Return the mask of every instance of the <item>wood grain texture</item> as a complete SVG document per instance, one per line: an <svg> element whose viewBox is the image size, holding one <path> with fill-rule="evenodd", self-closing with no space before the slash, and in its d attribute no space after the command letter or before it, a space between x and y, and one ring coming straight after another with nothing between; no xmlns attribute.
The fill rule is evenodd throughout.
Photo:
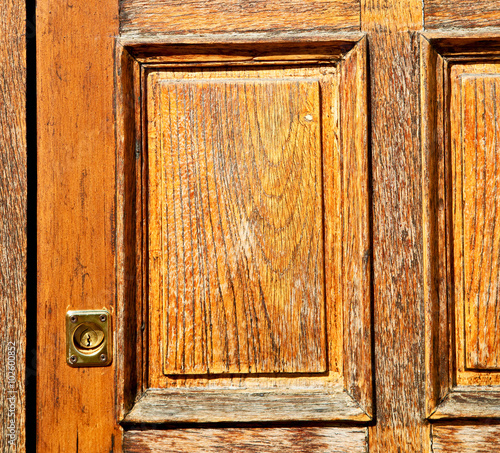
<svg viewBox="0 0 500 453"><path fill-rule="evenodd" d="M361 25L363 31L379 32L394 31L398 30L401 31L420 30L422 27L422 3L415 0L361 0Z"/></svg>
<svg viewBox="0 0 500 453"><path fill-rule="evenodd" d="M445 131L448 117L444 112L445 94L446 62L426 38L421 36L420 41L420 52L422 64L421 73L422 143L423 193L424 290L426 318L425 322L426 360L426 415L430 415L438 403L449 392L452 376L450 372L453 355L451 344L451 307L448 302L451 298L451 232L449 226L451 222L451 207L449 202L450 164L449 154L447 150L448 137Z"/></svg>
<svg viewBox="0 0 500 453"><path fill-rule="evenodd" d="M0 451L5 452L25 452L25 440L26 400L25 396L26 306L26 242L27 177L26 114L26 74L25 3L17 0L8 0L2 4L2 13L0 21L0 65L2 69L0 77L0 348L0 380L2 388L0 392Z"/></svg>
<svg viewBox="0 0 500 453"><path fill-rule="evenodd" d="M347 453L366 452L367 444L367 428L358 428L300 427L298 428L241 428L207 429L153 430L148 432L138 431L129 431L125 433L124 446L127 452L134 453L151 453L168 451L172 453L207 453L258 452L278 453L284 451L295 453Z"/></svg>
<svg viewBox="0 0 500 453"><path fill-rule="evenodd" d="M150 34L175 33L173 34L239 32L278 31L291 31L296 32L305 31L340 30L359 30L359 3L353 0L346 1L334 0L308 0L304 1L286 0L242 2L238 0L213 0L209 2L198 0L175 0L167 2L163 0L148 1L144 0L122 0L120 10L121 35L136 35L146 32Z"/></svg>
<svg viewBox="0 0 500 453"><path fill-rule="evenodd" d="M318 80L214 79L183 82L157 81L154 73L149 76L148 120L150 257L151 280L149 302L163 304L163 349L165 374L304 372L326 372L324 276L319 85ZM160 267L159 286L156 279L157 262Z"/></svg>
<svg viewBox="0 0 500 453"><path fill-rule="evenodd" d="M378 452L395 451L426 451L429 447L428 433L423 419L424 405L424 314L423 295L422 165L420 154L419 49L418 36L408 31L421 28L421 17L416 13L422 2L377 2L365 1L362 7L362 29L368 31L370 55L371 93L371 128L373 225L374 349L375 390L377 406L377 423L370 430L370 451ZM381 16L387 16L388 20L381 26Z"/></svg>
<svg viewBox="0 0 500 453"><path fill-rule="evenodd" d="M482 387L458 386L453 389L440 403L431 415L431 419L468 418L498 418L500 414L500 392L497 387Z"/></svg>
<svg viewBox="0 0 500 453"><path fill-rule="evenodd" d="M37 219L38 223L37 255L38 259L37 408L37 451L87 451L98 452L121 451L121 432L115 417L115 365L99 368L69 368L65 355L65 330L62 325L67 309L107 308L114 318L116 291L115 264L115 159L114 98L114 38L118 32L118 5L114 1L92 1L84 3L56 3L41 1L37 2L38 180Z"/></svg>
<svg viewBox="0 0 500 453"><path fill-rule="evenodd" d="M432 448L435 453L443 452L456 453L454 452L469 453L489 453L500 450L500 426L496 424L490 426L486 425L452 425L448 426L438 425L433 426L432 431Z"/></svg>
<svg viewBox="0 0 500 453"><path fill-rule="evenodd" d="M371 249L369 212L368 133L367 38L358 43L345 59L341 68L340 90L342 178L342 257L343 277L340 283L343 299L344 323L344 343L343 347L345 387L353 398L361 405L368 414L372 414L372 389L371 288Z"/></svg>
<svg viewBox="0 0 500 453"><path fill-rule="evenodd" d="M500 214L498 191L497 187L500 182L500 171L497 164L497 155L500 149L500 127L497 114L500 104L500 77L493 75L464 75L461 79L461 96L462 148L463 173L464 263L463 269L465 284L465 351L466 367L477 369L495 369L500 365L500 316L499 297L500 283L499 269L500 233L497 227L497 221Z"/></svg>
<svg viewBox="0 0 500 453"><path fill-rule="evenodd" d="M145 293L146 284L143 269L143 254L138 252L145 246L146 236L146 211L145 178L147 174L145 167L146 162L138 152L143 136L141 128L135 126L141 123L142 105L140 101L141 85L141 68L128 51L117 44L115 56L117 150L116 169L117 174L116 183L116 267L117 289L117 307L115 323L115 333L117 350L123 352L116 355L117 381L118 418L122 419L125 412L129 410L135 400L135 396L146 380L147 326L143 321L146 312Z"/></svg>
<svg viewBox="0 0 500 453"><path fill-rule="evenodd" d="M499 384L498 373L467 368L466 350L470 349L467 338L473 332L482 336L481 345L488 345L488 322L494 328L494 317L482 316L479 321L471 308L482 299L484 305L495 293L494 271L496 259L495 253L487 252L496 243L494 228L495 171L494 140L496 127L494 95L486 102L482 88L478 92L474 85L483 78L495 83L499 65L491 62L491 50L495 53L499 38L472 37L462 33L452 36L441 33L434 33L421 38L421 54L423 62L421 83L424 190L424 243L426 314L426 414L432 418L475 417L490 417L497 409L491 392ZM479 120L476 109L478 94L485 102L479 105ZM481 325L481 334L477 333L477 324ZM488 55L483 62L479 60L483 55ZM477 349L478 345L476 341L471 345ZM481 244L487 248L479 251Z"/></svg>
<svg viewBox="0 0 500 453"><path fill-rule="evenodd" d="M447 29L491 27L498 27L500 24L500 6L497 2L488 0L480 0L472 3L468 0L429 0L424 2L424 23L426 29Z"/></svg>
<svg viewBox="0 0 500 453"><path fill-rule="evenodd" d="M293 104L294 97L289 96L278 102L270 103L269 112L259 112L258 105L254 111L261 116L249 117L259 119L263 124L275 121L282 127L278 117L272 120L265 118L280 110L282 105L298 105L299 112L306 103L312 107L318 102L317 112L321 118L321 127L317 127L320 135L321 147L319 162L311 162L312 169L321 167L322 187L309 193L308 198L317 204L317 194L321 193L322 229L324 273L325 324L328 358L326 372L317 373L305 372L295 373L291 372L281 373L277 372L238 374L231 373L206 375L200 374L164 374L163 362L164 356L160 348L163 325L162 303L151 303L149 309L149 317L141 327L149 331L150 345L146 350L149 363L148 376L142 385L150 388L141 396L140 386L137 393L138 399L131 411L125 416L125 423L167 423L198 422L210 423L214 421L223 422L266 420L281 421L304 420L353 420L358 421L369 420L372 409L371 395L370 344L371 338L369 322L370 318L370 254L368 227L368 180L367 125L366 42L358 43L355 51L348 55L338 66L325 61L303 63L303 43L281 42L275 44L261 43L254 44L257 56L268 52L269 58L265 64L255 60L240 60L241 44L232 44L223 49L216 45L212 47L213 55L207 47L202 63L191 66L185 65L197 61L197 54L191 52L199 50L197 46L180 47L163 61L164 55L156 62L165 65L158 69L149 69L149 85L147 91L150 98L150 105L147 110L153 119L158 116L155 112L161 111L164 118L168 118L168 128L176 133L168 135L165 127L158 143L165 142L164 150L171 149L170 137L185 148L179 156L193 156L184 161L174 154L174 163L186 165L186 171L171 171L165 172L170 178L175 177L179 181L185 180L187 189L193 186L194 190L184 190L183 194L193 195L191 209L188 201L184 225L188 224L189 219L197 217L193 210L195 200L206 202L209 197L202 199L199 195L199 184L194 184L192 176L199 173L205 164L208 168L223 168L224 159L215 160L209 154L209 160L215 162L209 166L202 160L196 161L196 149L203 150L204 144L193 146L195 134L188 133L190 117L187 112L196 120L192 122L200 131L204 127L214 137L232 145L225 152L231 157L231 149L239 149L231 144L235 141L222 129L220 134L212 134L213 125L209 130L207 124L213 122L211 115L221 115L220 111L203 115L210 120L201 121L197 105L188 97L180 98L183 102L178 102L179 90L175 98L173 93L180 88L191 94L191 98L200 98L203 91L199 88L204 86L207 93L226 90L228 85L234 92L245 93L252 84L261 86L259 93L263 93L265 88L274 98L280 92L275 87L285 87L289 95L293 87L298 86L304 95L298 103ZM144 137L140 138L141 118L132 119L131 112L125 114L124 110L130 107L130 101L126 99L135 89L131 83L125 82L123 86L124 106L120 107L123 124L119 127L125 137L120 146L125 146L130 165L134 154L137 158L135 167L140 173L141 160L152 153L138 153L137 143L141 143L145 150ZM119 203L124 208L123 219L143 211L144 207L130 205L126 207L127 192L134 192L124 188ZM138 247L138 256L144 256L147 262L149 252L156 253L151 247L145 249L140 245L140 227L137 223L136 228L138 235L134 240L130 241L131 247ZM125 50L133 53L143 64L150 64L150 54L142 51L135 55L137 47L133 46ZM132 61L126 56L122 66L129 77L142 77L134 70L128 67ZM158 288L163 280L161 273L157 272L155 277L150 274L150 288ZM177 139L177 127L170 126L170 120L178 116L185 119L179 125L179 131L184 140ZM119 187L125 187L125 180L133 177L122 168L123 176L119 178ZM129 324L132 331L136 330L138 339L145 334L139 332L141 322ZM318 53L315 46L308 45L306 55L321 55L322 51ZM162 238L161 231L158 226L145 236L156 235L158 241ZM126 287L123 276L120 300L126 305L125 293ZM120 266L124 272L126 260L126 252L120 252ZM315 144L311 150L309 145L303 155L313 156L317 148ZM140 313L139 299L143 297L138 286L136 294L137 299L136 310ZM123 339L120 344L127 345L124 325L119 336ZM163 91L163 111L154 105L162 95ZM241 152L236 163L248 161L246 154ZM317 96L314 92L319 85L320 101L309 102ZM221 217L226 230L233 234L225 217ZM123 374L137 372L124 363L125 368ZM294 61L290 52L294 48L298 53L298 60ZM343 366L351 368L349 374L343 379ZM238 109L238 116L233 111L231 125L235 118L245 117L246 113L240 115ZM168 266L163 264L156 269L168 272ZM155 166L150 163L148 169L143 171L150 174ZM234 187L227 187L225 194L233 194ZM140 185L144 183L140 176L136 176L136 184ZM139 193L142 189L136 185L136 198L140 201ZM241 109L240 105L245 103L237 101L230 104ZM219 180L223 184L233 176L229 175ZM345 290L343 280L349 280L350 288ZM190 241L185 241L190 250L197 252L197 248L192 248ZM252 193L258 193L259 184L251 188ZM353 323L347 329L342 328L343 322ZM141 109L140 104L135 100L133 109ZM330 50L331 55L339 55L333 46ZM150 206L149 213L153 210L161 214L161 210ZM156 123L152 128L155 135L159 129ZM224 105L221 100L212 94L218 102L213 104ZM173 194L180 185L175 186L171 184ZM222 49L226 56L219 62ZM340 91L344 91L342 109ZM214 235L220 235L225 229L219 229ZM183 254L186 249L179 246L178 251ZM192 404L185 404L186 398L191 398ZM125 223L120 227L123 236L125 229ZM234 55L235 63L230 62L230 55ZM321 50L325 44L319 41L318 45ZM251 97L256 98L255 91L250 91ZM199 336L193 343L201 344ZM268 137L262 143L272 143ZM141 286L139 274L136 285ZM144 131L148 132L148 126L144 123ZM151 145L152 140L148 139L150 148L157 145ZM136 127L135 135L129 130ZM333 43L340 43L332 36ZM194 106L189 108L184 107L184 100L188 106ZM172 160L165 162L172 167ZM187 229L186 234L190 234L193 230ZM347 311L344 322L343 311ZM153 77L158 79L154 82L150 82ZM282 161L286 154L281 152ZM255 137L253 131L248 137ZM314 213L309 218L313 218L318 214ZM229 121L229 116L226 122L222 122L222 126ZM229 210L230 214L239 211ZM342 267L343 260L348 264ZM150 270L155 271L154 263ZM349 387L347 394L344 386ZM285 55L285 61L279 61ZM182 227L182 220L177 225ZM340 41L342 48L346 45ZM279 131L277 126L272 130ZM212 195L218 192L212 190ZM158 215L157 220L163 220ZM170 222L172 227L176 222ZM232 240L232 235L226 236ZM344 350L348 351L344 357ZM263 166L258 164L257 169ZM163 196L157 199L164 200ZM186 254L189 260L191 255ZM149 176L150 183L153 178ZM158 177L156 172L153 177ZM176 58L175 52L179 53Z"/></svg>
<svg viewBox="0 0 500 453"><path fill-rule="evenodd" d="M320 135L321 146L320 161L309 165L332 169L332 171L320 171L325 178L320 189L322 196L321 204L324 211L322 238L324 242L324 290L325 315L330 322L324 322L328 344L328 370L322 373L303 373L215 374L204 376L199 374L183 375L165 375L162 365L164 356L156 339L162 336L163 322L162 305L150 303L149 316L151 342L149 349L149 387L231 387L270 388L317 387L329 386L340 381L343 366L342 351L342 301L340 282L342 278L341 256L342 252L341 231L342 216L336 215L342 208L340 192L341 184L339 141L338 72L333 64L311 65L284 64L275 62L264 66L251 63L243 65L208 65L200 68L174 67L155 72L160 82L169 84L173 80L195 86L200 79L205 83L223 83L236 80L243 87L248 80L266 84L280 80L284 83L312 81L319 84L321 96L320 111L321 120ZM263 203L259 209L269 209L271 203L275 203L279 213L279 200L272 201L269 197L255 201L248 197L241 199L251 207L253 203ZM150 287L158 287L161 278L160 268L151 267L150 272ZM215 237L221 238L221 232L227 231L232 242L235 233L226 226L222 229L216 223ZM217 181L213 179L214 169L223 168L214 159L215 165L207 175L212 179L212 187ZM250 194L259 194L261 189L257 186L251 188ZM202 171L206 164L203 158L197 168ZM203 222L208 223L211 219L204 214ZM192 174L186 174L191 182L195 180ZM304 114L300 122L309 123ZM206 185L196 188L198 195ZM316 195L308 194L314 204ZM227 136L228 143L232 146L231 136ZM211 197L218 195L217 191L212 191ZM234 104L241 110L245 105ZM277 46L275 50L279 55L281 49ZM279 234L288 234L284 228ZM294 165L293 170L297 171L299 165ZM282 200L289 200L287 193ZM220 215L214 210L215 219ZM158 234L158 226L152 234ZM222 211L224 223L226 213ZM242 156L242 162L249 161ZM208 206L207 199L202 202ZM234 249L239 250L237 242ZM236 285L241 277L237 276Z"/></svg>
<svg viewBox="0 0 500 453"><path fill-rule="evenodd" d="M179 35L165 34L161 36L149 36L148 34L134 37L120 36L119 42L140 64L151 63L174 64L181 65L187 63L197 63L201 65L209 62L213 63L221 63L244 64L250 62L260 63L273 62L301 62L334 61L339 60L364 36L358 32L289 33L224 33L208 35Z"/></svg>
<svg viewBox="0 0 500 453"><path fill-rule="evenodd" d="M466 30L461 29L457 30L438 30L426 31L423 35L425 38L440 55L450 58L450 62L460 58L476 56L476 57L493 56L500 54L500 34L497 29L487 29L480 29Z"/></svg>
<svg viewBox="0 0 500 453"><path fill-rule="evenodd" d="M454 350L453 382L459 385L498 385L500 381L500 374L495 372L477 371L467 366L467 362L471 363L471 355L467 360L467 355L472 345L467 343L473 336L473 326L480 322L473 307L487 307L488 296L493 301L494 289L489 282L485 287L485 279L495 281L494 270L494 261L489 261L493 277L489 277L489 268L478 272L478 266L487 266L482 260L488 260L487 247L494 247L493 222L484 222L484 209L476 204L478 200L485 201L493 196L495 178L489 177L487 183L480 187L481 181L485 181L485 170L494 171L496 158L491 161L491 165L484 165L484 157L492 155L491 147L484 147L487 141L486 136L478 144L479 148L485 150L476 161L475 133L484 134L481 124L486 124L486 114L480 116L477 126L471 124L472 118L468 118L469 124L465 125L463 120L464 108L463 80L472 77L490 77L498 73L498 64L486 62L471 62L463 61L450 66L449 74L449 91L450 95L449 108L451 171L450 192L452 211L453 283L454 321ZM475 244L476 236L481 231L485 240L482 244L483 250L476 250L481 244ZM487 229L476 229L476 223ZM494 205L488 215L494 215ZM490 320L494 332L494 319ZM474 348L478 349L477 336ZM475 113L476 102L471 107ZM476 98L475 89L471 94ZM475 155L467 157L467 152ZM483 214L477 215L476 211Z"/></svg>
<svg viewBox="0 0 500 453"><path fill-rule="evenodd" d="M370 418L349 395L337 388L335 393L329 389L242 389L189 389L148 389L125 417L126 423L193 423L238 422L307 421L324 421L339 420L366 421Z"/></svg>

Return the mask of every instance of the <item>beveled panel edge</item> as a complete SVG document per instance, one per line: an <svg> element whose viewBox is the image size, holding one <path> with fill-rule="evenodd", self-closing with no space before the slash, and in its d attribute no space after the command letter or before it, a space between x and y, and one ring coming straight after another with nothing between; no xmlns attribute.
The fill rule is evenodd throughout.
<svg viewBox="0 0 500 453"><path fill-rule="evenodd" d="M438 29L431 31L426 31L420 34L441 56L451 58L459 58L464 57L468 59L479 58L490 55L500 55L500 28L496 27L465 30L442 30Z"/></svg>
<svg viewBox="0 0 500 453"><path fill-rule="evenodd" d="M373 402L372 349L372 250L370 226L370 167L368 145L368 40L364 36L344 58L340 66L340 120L342 165L342 211L343 217L342 240L342 257L343 263L341 289L343 302L344 332L344 386L349 393L371 417L374 412Z"/></svg>
<svg viewBox="0 0 500 453"><path fill-rule="evenodd" d="M115 348L125 352L116 359L117 405L116 411L118 420L124 421L142 399L152 389L147 389L147 353L142 345L147 343L148 327L142 320L147 318L147 307L143 302L147 289L147 282L141 268L144 258L138 251L145 240L146 232L139 216L146 206L146 195L139 187L145 183L146 168L140 152L146 142L141 130L144 119L141 113L146 101L141 97L141 87L144 83L145 71L153 66L164 66L152 61L136 51L143 44L137 41L131 42L117 36L115 48L115 83L116 91L115 106L117 125L116 233L117 306ZM349 334L355 339L356 350L349 359L344 353L344 361L350 361L364 357L365 361L353 363L355 369L358 363L363 363L363 370L344 377L344 387L349 388L338 392L332 392L331 387L319 393L336 404L346 403L347 416L343 410L330 409L333 419L329 416L320 420L343 420L366 421L372 420L374 410L373 403L371 324L371 244L363 244L358 256L368 286L364 290L365 295L355 305L344 302L344 309L361 308L363 328L350 333L348 329L344 329L344 349ZM248 34L241 34L234 44L245 43L250 45L279 48L288 45L295 49L296 43L300 44L299 48L314 48L317 44L338 47L340 57L330 60L341 62L350 58L363 70L357 72L360 90L350 93L366 116L361 123L368 125L367 39L365 33L326 33L324 41L315 36L311 47L312 35L304 34L285 34L275 34L262 42L258 40L248 42ZM365 158L358 161L356 184L360 184L360 190L365 196L361 202L364 215L360 226L364 232L364 238L369 241L369 197L367 191L369 186L368 161L368 130L361 131L361 140L358 151L364 153ZM172 66L233 64L233 61L198 61L196 56L177 60ZM261 61L250 59L243 64L294 64L293 59ZM179 46L184 51L176 53L181 56L200 46L196 43ZM194 42L217 43L202 37L198 37ZM309 391L299 393L303 397L311 396ZM299 64L308 64L312 61L298 60ZM324 58L313 60L317 63L324 63ZM169 47L169 43L160 43L160 47ZM131 217L135 225L126 223ZM185 39L176 42L186 44Z"/></svg>
<svg viewBox="0 0 500 453"><path fill-rule="evenodd" d="M449 122L447 116L449 105L449 90L450 82L447 74L449 62L474 62L493 58L500 61L500 29L492 29L491 33L487 31L451 32L439 31L420 33L420 49L422 165L423 220L425 331L425 416L430 420L445 418L500 418L500 386L489 387L487 392L479 386L454 386L455 337L453 304L451 293L453 284L450 271L451 261L444 270L444 276L440 274L443 270L439 268L439 253L444 246L445 250L444 262L449 257L450 237L438 238L443 222L451 229L452 215L446 196L444 202L439 201L439 195L445 195L445 185L452 183L450 174L451 170L441 169L443 175L439 175L440 165L446 167L445 160L449 161ZM486 415L481 415L478 409L483 402L490 408Z"/></svg>
<svg viewBox="0 0 500 453"><path fill-rule="evenodd" d="M459 418L478 419L500 418L500 389L492 389L487 391L466 389L462 390L453 389L436 407L429 417L430 420L453 419ZM461 386L456 389L462 389L465 387Z"/></svg>
<svg viewBox="0 0 500 453"><path fill-rule="evenodd" d="M240 33L205 35L137 35L131 36L123 34L116 38L117 47L123 48L135 59L142 64L175 63L183 65L190 63L198 65L205 64L213 64L219 61L232 64L249 63L254 64L258 62L267 63L280 62L293 63L316 62L324 60L336 61L341 59L366 35L358 32L346 33L293 33Z"/></svg>
<svg viewBox="0 0 500 453"><path fill-rule="evenodd" d="M365 422L372 420L345 391L331 392L315 389L292 390L262 389L198 389L147 389L123 420L125 424L205 423L238 422L317 421L331 421L335 420Z"/></svg>

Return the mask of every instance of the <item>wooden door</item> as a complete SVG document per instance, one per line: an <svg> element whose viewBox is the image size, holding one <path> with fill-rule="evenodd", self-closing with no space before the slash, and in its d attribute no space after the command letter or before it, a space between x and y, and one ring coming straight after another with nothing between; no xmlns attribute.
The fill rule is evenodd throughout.
<svg viewBox="0 0 500 453"><path fill-rule="evenodd" d="M369 451L493 451L500 446L499 366L497 289L499 280L497 213L497 149L500 59L500 5L481 0L472 9L466 0L359 2L355 0L220 1L107 0L63 3L40 0L37 7L38 133L38 302L37 444L39 451L187 452L234 451L358 452ZM66 312L102 308L110 312L112 363L106 367L73 367L66 351Z"/></svg>

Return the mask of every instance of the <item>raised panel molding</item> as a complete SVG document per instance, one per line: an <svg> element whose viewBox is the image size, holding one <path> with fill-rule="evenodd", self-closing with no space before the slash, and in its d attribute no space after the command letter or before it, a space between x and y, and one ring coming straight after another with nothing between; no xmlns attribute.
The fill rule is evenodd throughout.
<svg viewBox="0 0 500 453"><path fill-rule="evenodd" d="M123 423L208 423L212 422L370 420L372 412L370 258L367 129L366 39L361 35L331 36L316 41L259 40L254 43L220 42L150 43L128 38L117 41L117 207L118 348L125 353L118 359L118 382L124 382L117 408Z"/></svg>
<svg viewBox="0 0 500 453"><path fill-rule="evenodd" d="M500 236L498 230L499 213L496 191L500 184L498 155L500 131L497 112L500 99L500 67L499 36L454 35L434 32L421 37L422 86L423 192L426 322L426 411L430 419L500 417L500 375L498 371L500 323L498 304Z"/></svg>
<svg viewBox="0 0 500 453"><path fill-rule="evenodd" d="M465 368L479 370L496 369L500 363L500 314L499 299L500 280L499 276L500 266L500 235L497 222L500 215L499 199L497 193L500 182L500 165L498 161L500 132L499 122L500 86L500 74L464 74L460 76L461 114L462 145L457 157L463 161L462 176L463 185L462 192L463 203L462 212L456 212L463 217L463 269L457 266L456 272L463 270L465 341Z"/></svg>
<svg viewBox="0 0 500 453"><path fill-rule="evenodd" d="M153 71L147 75L149 182L149 253L150 271L149 304L161 312L161 357L164 374L299 373L326 372L326 344L323 235L323 209L320 92L319 79L301 77L308 71L287 70L264 71L224 70L206 72ZM324 83L332 83L331 76Z"/></svg>

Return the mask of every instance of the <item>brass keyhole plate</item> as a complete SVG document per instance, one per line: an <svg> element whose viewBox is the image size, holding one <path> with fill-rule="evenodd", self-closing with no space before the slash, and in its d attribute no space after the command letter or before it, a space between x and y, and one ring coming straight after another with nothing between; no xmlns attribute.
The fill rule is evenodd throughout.
<svg viewBox="0 0 500 453"><path fill-rule="evenodd" d="M74 367L105 366L109 365L112 361L111 334L111 318L110 313L106 310L76 310L74 311L68 311L66 315L66 349L67 355L66 360L69 366Z"/></svg>

